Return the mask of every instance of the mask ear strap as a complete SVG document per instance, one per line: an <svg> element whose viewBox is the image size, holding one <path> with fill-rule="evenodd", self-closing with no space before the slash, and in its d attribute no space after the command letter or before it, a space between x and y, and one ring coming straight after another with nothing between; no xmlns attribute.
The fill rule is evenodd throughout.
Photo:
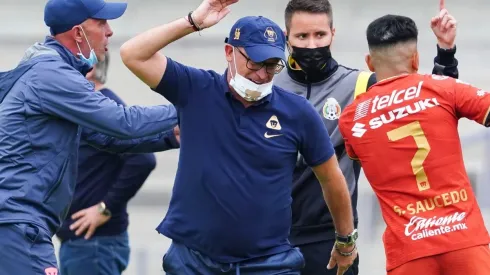
<svg viewBox="0 0 490 275"><path fill-rule="evenodd" d="M77 46L79 50L79 52L82 56L83 54L78 42L76 41L75 41Z"/></svg>
<svg viewBox="0 0 490 275"><path fill-rule="evenodd" d="M232 46L233 54L233 61L235 69L235 75L234 73L233 77L234 79L237 73L236 60L235 47Z"/></svg>
<svg viewBox="0 0 490 275"><path fill-rule="evenodd" d="M88 40L87 36L86 35L82 26L79 26L82 32L87 43L89 47L90 51L92 51L92 49L89 41ZM78 46L78 43L77 44ZM80 50L80 47L79 48Z"/></svg>

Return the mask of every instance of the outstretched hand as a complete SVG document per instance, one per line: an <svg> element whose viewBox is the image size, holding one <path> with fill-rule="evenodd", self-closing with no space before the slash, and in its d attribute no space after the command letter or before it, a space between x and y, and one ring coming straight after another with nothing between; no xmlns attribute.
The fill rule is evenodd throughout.
<svg viewBox="0 0 490 275"><path fill-rule="evenodd" d="M432 18L431 23L431 27L434 33L437 38L438 43L440 47L446 49L450 49L454 47L455 43L457 26L457 22L455 18L451 15L445 7L445 0L440 0L439 7L440 11L438 15Z"/></svg>
<svg viewBox="0 0 490 275"><path fill-rule="evenodd" d="M216 24L224 18L230 11L229 6L239 1L240 0L204 0L201 4L192 14L192 19L201 29L208 28Z"/></svg>

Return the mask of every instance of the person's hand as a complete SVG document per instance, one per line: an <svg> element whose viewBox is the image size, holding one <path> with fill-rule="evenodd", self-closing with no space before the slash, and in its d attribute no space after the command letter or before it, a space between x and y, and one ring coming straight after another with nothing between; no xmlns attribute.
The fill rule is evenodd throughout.
<svg viewBox="0 0 490 275"><path fill-rule="evenodd" d="M455 18L449 13L445 7L445 0L440 0L440 11L438 15L432 18L431 23L431 27L437 39L440 48L446 49L450 49L454 48L455 44L457 26L457 22Z"/></svg>
<svg viewBox="0 0 490 275"><path fill-rule="evenodd" d="M216 24L224 18L230 11L229 6L239 1L240 0L204 0L201 4L192 14L192 19L201 29L208 28Z"/></svg>
<svg viewBox="0 0 490 275"><path fill-rule="evenodd" d="M98 227L106 223L110 218L109 216L106 216L100 213L99 214L98 205L94 205L94 206L81 210L73 214L71 218L75 221L70 227L70 230L75 231L75 235L78 236L82 234L86 231L85 238L87 240L92 237Z"/></svg>
<svg viewBox="0 0 490 275"><path fill-rule="evenodd" d="M180 144L180 129L178 125L176 126L175 126L173 130L174 134L175 137L179 144Z"/></svg>
<svg viewBox="0 0 490 275"><path fill-rule="evenodd" d="M334 244L334 246L331 253L331 257L329 262L327 266L327 269L333 269L337 264L337 275L341 275L345 273L354 262L357 257L357 250L358 249L353 246L351 246L343 248L339 248L341 251L346 253L352 251L353 253L349 256L344 256L340 254L337 250L336 246Z"/></svg>

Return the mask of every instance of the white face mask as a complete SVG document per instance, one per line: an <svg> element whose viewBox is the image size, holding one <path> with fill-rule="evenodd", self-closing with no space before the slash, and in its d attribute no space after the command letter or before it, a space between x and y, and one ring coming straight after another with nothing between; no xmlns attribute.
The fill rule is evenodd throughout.
<svg viewBox="0 0 490 275"><path fill-rule="evenodd" d="M234 47L233 49L233 54L235 71L235 75L231 78L229 83L232 88L243 98L247 101L258 101L268 95L272 93L273 81L267 83L261 84L257 84L242 76L237 72L235 56Z"/></svg>

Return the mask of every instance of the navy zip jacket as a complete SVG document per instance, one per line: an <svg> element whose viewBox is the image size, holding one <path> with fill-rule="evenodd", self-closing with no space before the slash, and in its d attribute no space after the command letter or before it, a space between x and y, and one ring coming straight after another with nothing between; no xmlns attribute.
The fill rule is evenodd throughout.
<svg viewBox="0 0 490 275"><path fill-rule="evenodd" d="M57 233L57 237L62 241L73 239L83 238L84 235L77 236L69 228L74 221L71 218L72 214L95 205L104 200L107 207L112 213L111 220L96 229L94 236L113 236L118 235L126 231L128 227L128 222L127 203L138 191L156 166L156 160L154 154L116 154L99 150L95 148L82 139L80 145L78 164L78 177L73 200L66 219L61 228ZM179 148L179 144L175 137L173 130L170 130L163 140L162 149ZM109 89L105 88L100 90L102 94L112 99L122 105L126 105L116 94Z"/></svg>
<svg viewBox="0 0 490 275"><path fill-rule="evenodd" d="M81 126L90 129L85 135L87 142L101 149L128 152L144 151L149 149L148 145L140 146L146 136L157 135L149 140L150 147L155 144L160 134L173 128L177 121L176 112L174 106L134 107L123 107L100 93L94 92L94 85L84 77L90 69L63 46L49 36L43 44L37 43L27 50L23 60L15 69L0 74L0 223L31 223L43 229L53 236L60 226L66 215L72 198L77 176L77 169L79 142L82 135Z"/></svg>

